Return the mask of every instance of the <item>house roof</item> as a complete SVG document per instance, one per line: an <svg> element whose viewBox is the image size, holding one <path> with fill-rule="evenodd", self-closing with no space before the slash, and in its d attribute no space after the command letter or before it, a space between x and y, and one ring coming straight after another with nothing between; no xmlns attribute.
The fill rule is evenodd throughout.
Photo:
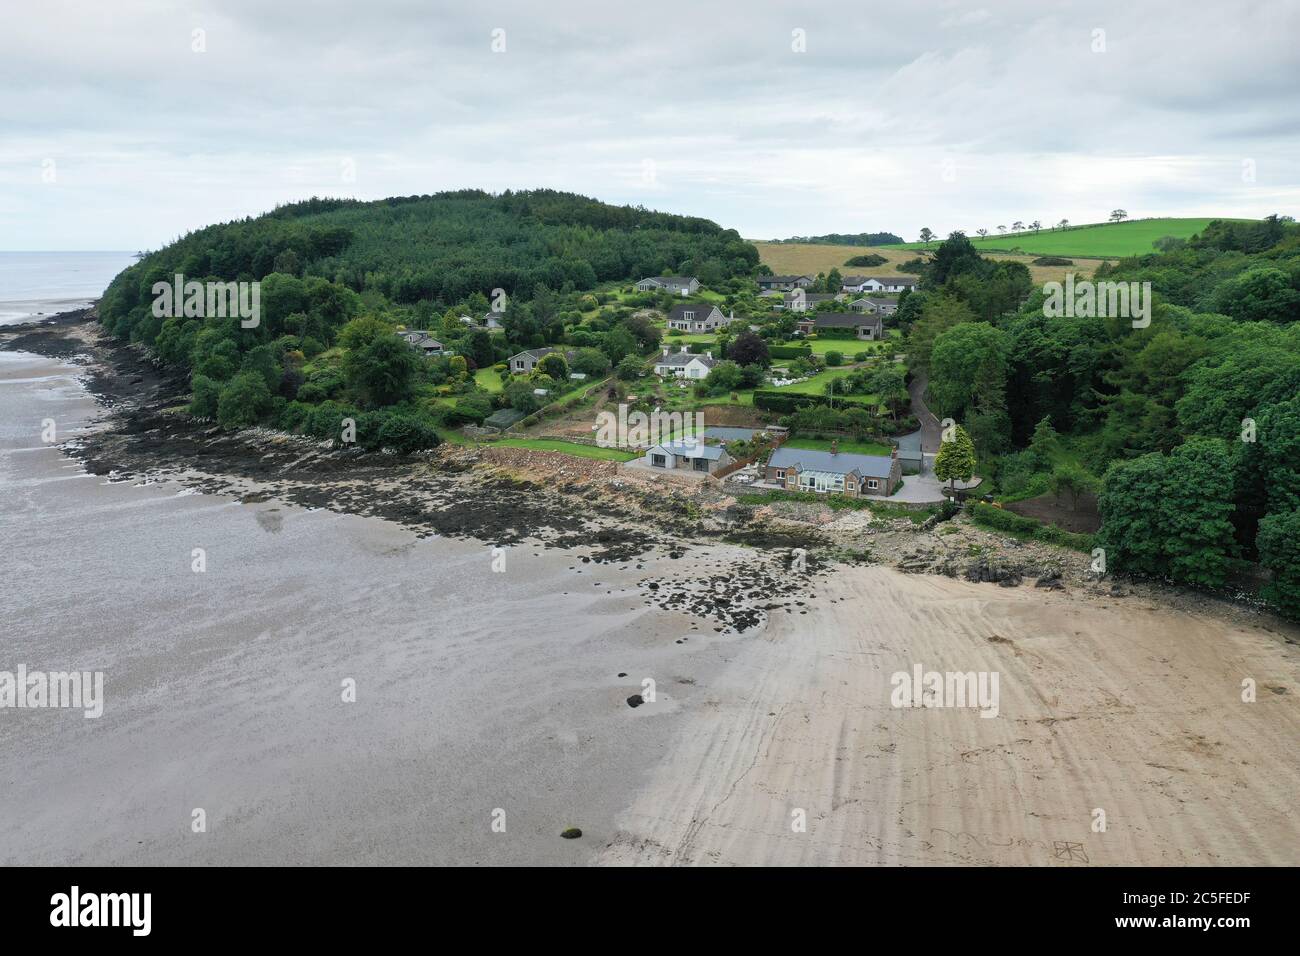
<svg viewBox="0 0 1300 956"><path fill-rule="evenodd" d="M511 408L504 408L493 413L484 420L484 425L501 429L507 428L527 416L524 412Z"/></svg>
<svg viewBox="0 0 1300 956"><path fill-rule="evenodd" d="M702 364L711 369L718 362L706 355L682 351L661 356L655 361L656 366L684 367L697 360Z"/></svg>
<svg viewBox="0 0 1300 956"><path fill-rule="evenodd" d="M792 290L782 293L783 297L786 301L795 301L801 297L806 303L816 303L834 300L838 297L836 293L811 293L798 290L803 293L801 296Z"/></svg>
<svg viewBox="0 0 1300 956"><path fill-rule="evenodd" d="M877 315L868 315L857 313L821 313L813 316L814 328L857 328L865 326L882 326L882 319Z"/></svg>
<svg viewBox="0 0 1300 956"><path fill-rule="evenodd" d="M643 279L642 282L649 281L655 281L664 284L688 284L695 280L695 277L685 276L655 276Z"/></svg>
<svg viewBox="0 0 1300 956"><path fill-rule="evenodd" d="M720 311L717 306L710 303L683 303L674 306L667 318L671 321L703 321L711 316L715 310ZM695 314L693 319L688 320L684 314L691 311Z"/></svg>
<svg viewBox="0 0 1300 956"><path fill-rule="evenodd" d="M404 330L397 333L411 345L423 348L431 348L442 349L442 343L432 337L428 331L424 330Z"/></svg>
<svg viewBox="0 0 1300 956"><path fill-rule="evenodd" d="M509 357L508 362L513 362L513 360L523 355L528 355L536 360L540 360L549 354L558 352L559 350L553 347L545 347L537 349L524 350ZM570 350L560 354L563 354L567 361L571 362L576 355L576 351Z"/></svg>
<svg viewBox="0 0 1300 956"><path fill-rule="evenodd" d="M766 282L792 282L799 279L810 279L814 278L805 274L799 275L781 275L759 276L757 280L761 283Z"/></svg>
<svg viewBox="0 0 1300 956"><path fill-rule="evenodd" d="M713 439L725 441L738 440L750 440L759 429L723 426L713 426L705 429L704 435L706 439Z"/></svg>
<svg viewBox="0 0 1300 956"><path fill-rule="evenodd" d="M723 447L707 445L702 441L683 440L681 441L669 442L654 446L651 451L657 448L678 456L692 458L703 458L709 460L719 460L724 452Z"/></svg>
<svg viewBox="0 0 1300 956"><path fill-rule="evenodd" d="M773 452L768 462L769 467L784 468L795 468L800 471L822 471L838 474L857 473L863 477L888 478L893 470L893 457L873 456L849 453L832 453L827 451L793 448L782 446Z"/></svg>
<svg viewBox="0 0 1300 956"><path fill-rule="evenodd" d="M892 276L872 275L867 276L853 277L860 280L852 284L858 284L873 279L883 284L906 285L916 285L919 281L919 277L910 275L896 275ZM847 278L843 282L848 283Z"/></svg>
<svg viewBox="0 0 1300 956"><path fill-rule="evenodd" d="M857 305L861 303L868 303L878 306L876 307L896 306L898 300L890 298L870 297L861 297L852 301L850 305Z"/></svg>

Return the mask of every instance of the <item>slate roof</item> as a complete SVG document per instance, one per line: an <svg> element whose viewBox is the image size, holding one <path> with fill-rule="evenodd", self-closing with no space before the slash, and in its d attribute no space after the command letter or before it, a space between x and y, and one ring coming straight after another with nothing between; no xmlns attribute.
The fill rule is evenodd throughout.
<svg viewBox="0 0 1300 956"><path fill-rule="evenodd" d="M674 455L691 458L701 458L714 461L719 460L724 450L721 446L713 446L705 444L701 441L691 441L687 440L664 443L656 446Z"/></svg>
<svg viewBox="0 0 1300 956"><path fill-rule="evenodd" d="M710 303L684 303L674 306L668 317L668 321L705 321L713 314L714 310L722 311ZM693 318L687 319L685 315L687 311L695 313Z"/></svg>
<svg viewBox="0 0 1300 956"><path fill-rule="evenodd" d="M856 313L821 313L813 316L814 328L859 328L865 326L872 326L883 327L882 320L879 315L875 315Z"/></svg>
<svg viewBox="0 0 1300 956"><path fill-rule="evenodd" d="M705 355L685 352L676 352L665 356L661 355L655 362L655 366L684 367L697 360L706 367L711 369L717 364L717 360L712 359Z"/></svg>
<svg viewBox="0 0 1300 956"><path fill-rule="evenodd" d="M864 477L888 478L892 471L893 459L889 457L844 453L833 454L828 451L783 447L774 451L768 461L769 467L784 468L796 468L801 471L823 471L838 474L847 474L855 472Z"/></svg>

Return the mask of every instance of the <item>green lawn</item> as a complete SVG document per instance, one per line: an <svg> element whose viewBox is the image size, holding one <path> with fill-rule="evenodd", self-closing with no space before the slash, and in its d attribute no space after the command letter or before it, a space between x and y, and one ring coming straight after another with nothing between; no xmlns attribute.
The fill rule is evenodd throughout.
<svg viewBox="0 0 1300 956"><path fill-rule="evenodd" d="M804 344L810 346L814 354L822 356L831 351L839 351L844 357L846 362L853 362L853 356L859 352L872 353L884 347L884 343L880 341L866 341L854 339L808 338L802 340L786 343L793 346Z"/></svg>
<svg viewBox="0 0 1300 956"><path fill-rule="evenodd" d="M503 391L503 385L500 376L496 371L489 367L476 370L474 377L476 383L482 388L491 393L497 393Z"/></svg>
<svg viewBox="0 0 1300 956"><path fill-rule="evenodd" d="M1102 258L1112 258L1143 254L1153 251L1154 240L1166 236L1187 238L1201 231L1211 222L1212 218L1166 218L1080 225L1054 231L1044 227L1038 234L1027 230L1020 233L994 234L982 239L970 231L969 236L975 247L984 252L1017 250L1030 255L1072 256ZM926 249L926 244L916 242L884 247L899 249ZM927 246L932 250L938 245L936 239ZM992 233L997 224L992 223L988 227Z"/></svg>
<svg viewBox="0 0 1300 956"><path fill-rule="evenodd" d="M825 395L825 387L828 382L841 378L849 374L851 369L837 368L823 371L804 381L796 384L774 387L774 390L804 394ZM869 404L875 404L878 400L875 395L854 394L850 395L836 395L835 399L850 402Z"/></svg>
<svg viewBox="0 0 1300 956"><path fill-rule="evenodd" d="M516 438L497 441L492 445L559 452L579 457L619 461L628 461L642 456L637 453L615 448L606 448L553 439L529 439Z"/></svg>
<svg viewBox="0 0 1300 956"><path fill-rule="evenodd" d="M892 452L892 448L875 442L853 441L838 439L838 451L849 453L877 456L889 456ZM797 436L789 439L784 443L783 447L826 451L830 451L831 439L819 439Z"/></svg>

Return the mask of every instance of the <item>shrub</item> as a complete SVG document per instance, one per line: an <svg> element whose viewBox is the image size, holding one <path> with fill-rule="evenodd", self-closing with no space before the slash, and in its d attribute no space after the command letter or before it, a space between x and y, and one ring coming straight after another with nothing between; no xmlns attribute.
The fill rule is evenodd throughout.
<svg viewBox="0 0 1300 956"><path fill-rule="evenodd" d="M412 416L388 412L379 428L377 438L379 446L390 448L400 453L409 454L416 451L436 447L441 440L436 431L423 421Z"/></svg>
<svg viewBox="0 0 1300 956"><path fill-rule="evenodd" d="M217 414L218 400L221 388L219 384L206 376L199 374L194 374L191 382L193 397L189 407L190 414L203 418L215 418Z"/></svg>

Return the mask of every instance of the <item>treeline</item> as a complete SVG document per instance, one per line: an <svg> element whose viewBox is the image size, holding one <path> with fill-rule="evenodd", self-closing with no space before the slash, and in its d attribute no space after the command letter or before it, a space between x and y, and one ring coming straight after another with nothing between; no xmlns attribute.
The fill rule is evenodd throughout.
<svg viewBox="0 0 1300 956"><path fill-rule="evenodd" d="M1273 574L1264 595L1286 614L1300 614L1300 376L1300 225L1274 216L1260 223L1215 222L1199 235L1099 270L1096 281L1150 282L1154 299L1149 326L1135 328L1131 316L1047 317L1043 291L1029 289L1022 303L1007 307L1007 292L1025 285L978 259L960 233L943 243L926 269L925 292L904 298L897 319L910 330L907 356L915 371L927 373L933 411L963 423L976 443L982 472L1002 494L1028 494L1055 485L1099 490L1100 533L1110 570L1144 574L1207 587L1221 587L1249 561L1257 561Z"/></svg>
<svg viewBox="0 0 1300 956"><path fill-rule="evenodd" d="M902 237L889 232L876 232L874 233L840 234L835 233L818 236L797 237L770 240L775 243L825 244L829 245L874 246L904 243Z"/></svg>

